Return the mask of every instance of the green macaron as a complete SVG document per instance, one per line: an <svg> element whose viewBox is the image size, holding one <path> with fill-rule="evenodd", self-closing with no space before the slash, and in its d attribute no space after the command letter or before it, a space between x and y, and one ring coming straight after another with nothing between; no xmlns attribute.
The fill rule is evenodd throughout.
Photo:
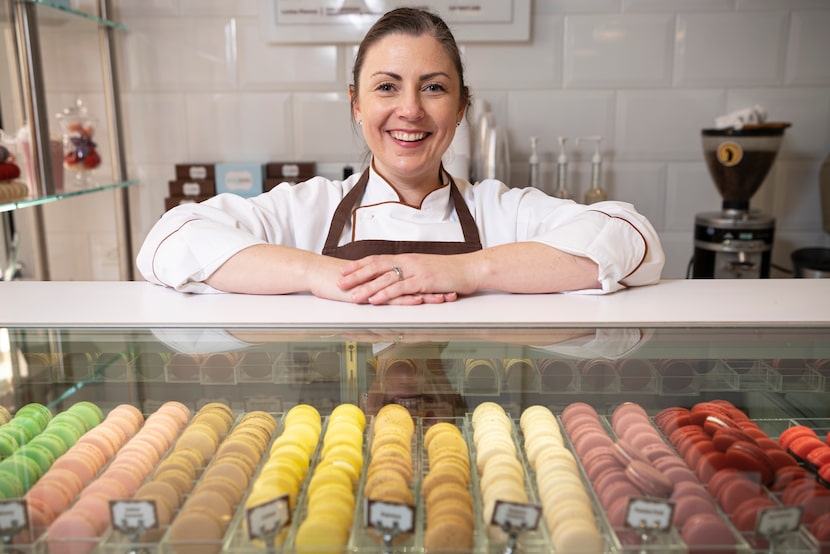
<svg viewBox="0 0 830 554"><path fill-rule="evenodd" d="M42 475L42 471L35 461L28 457L16 454L0 462L0 472L9 475L14 475L23 487L25 493Z"/></svg>
<svg viewBox="0 0 830 554"><path fill-rule="evenodd" d="M25 444L31 437L29 431L17 421L14 419L1 427L6 435L12 437L17 443L19 445Z"/></svg>
<svg viewBox="0 0 830 554"><path fill-rule="evenodd" d="M85 420L87 424L87 431L100 423L104 419L104 415L100 407L89 401L81 401L72 405L68 410L77 414Z"/></svg>
<svg viewBox="0 0 830 554"><path fill-rule="evenodd" d="M13 499L22 497L26 491L25 491L16 474L0 470L0 499Z"/></svg>
<svg viewBox="0 0 830 554"><path fill-rule="evenodd" d="M81 435L90 429L86 420L78 412L64 411L55 415L50 423L47 427L47 431L51 427L59 423L63 423L72 427Z"/></svg>
<svg viewBox="0 0 830 554"><path fill-rule="evenodd" d="M26 415L17 415L7 425L17 426L21 428L25 434L25 441L21 442L21 444L25 444L42 431L40 424L37 418Z"/></svg>
<svg viewBox="0 0 830 554"><path fill-rule="evenodd" d="M41 471L41 475L47 471L54 462L56 458L48 448L42 444L30 443L21 447L15 452L14 456L25 456L35 461L36 462Z"/></svg>
<svg viewBox="0 0 830 554"><path fill-rule="evenodd" d="M52 435L60 439L64 444L67 449L74 445L83 433L78 431L76 427L67 422L58 421L58 422L53 421L42 434Z"/></svg>
<svg viewBox="0 0 830 554"><path fill-rule="evenodd" d="M23 406L16 411L15 417L28 416L36 421L40 430L43 430L51 419L52 418L52 414L48 407L39 403L30 403Z"/></svg>
<svg viewBox="0 0 830 554"><path fill-rule="evenodd" d="M40 434L32 439L27 445L39 445L49 450L54 458L56 459L67 451L68 447L66 443L59 437L47 431Z"/></svg>
<svg viewBox="0 0 830 554"><path fill-rule="evenodd" d="M19 444L13 435L4 433L2 428L0 428L0 460L4 459L12 455L19 446Z"/></svg>

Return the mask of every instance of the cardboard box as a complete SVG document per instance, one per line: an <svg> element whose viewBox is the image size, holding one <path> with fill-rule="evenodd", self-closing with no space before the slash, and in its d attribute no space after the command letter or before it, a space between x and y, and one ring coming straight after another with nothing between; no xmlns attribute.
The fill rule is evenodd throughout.
<svg viewBox="0 0 830 554"><path fill-rule="evenodd" d="M172 197L193 197L202 196L206 197L216 195L215 180L182 179L180 180L169 181L169 195Z"/></svg>
<svg viewBox="0 0 830 554"><path fill-rule="evenodd" d="M265 165L254 163L221 163L216 165L216 193L233 193L245 197L252 197L262 193L265 175Z"/></svg>
<svg viewBox="0 0 830 554"><path fill-rule="evenodd" d="M168 211L173 208L179 205L191 203L196 203L201 202L211 197L212 196L198 196L194 197L169 197L165 199L165 211Z"/></svg>
<svg viewBox="0 0 830 554"><path fill-rule="evenodd" d="M287 181L300 182L309 178L316 174L316 162L270 162L266 164L266 177Z"/></svg>
<svg viewBox="0 0 830 554"><path fill-rule="evenodd" d="M211 163L188 163L184 164L175 164L176 178L178 180L191 180L195 179L202 180L215 179L215 164Z"/></svg>

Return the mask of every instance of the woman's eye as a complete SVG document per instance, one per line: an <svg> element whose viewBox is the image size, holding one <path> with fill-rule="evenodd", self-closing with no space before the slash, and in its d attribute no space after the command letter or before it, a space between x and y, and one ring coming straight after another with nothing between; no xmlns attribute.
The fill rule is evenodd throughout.
<svg viewBox="0 0 830 554"><path fill-rule="evenodd" d="M394 90L394 88L393 84L389 83L380 83L376 88L377 91L384 92L390 92Z"/></svg>
<svg viewBox="0 0 830 554"><path fill-rule="evenodd" d="M431 83L433 84L428 84L425 88L426 91L431 92L443 92L447 89L442 85L437 83Z"/></svg>

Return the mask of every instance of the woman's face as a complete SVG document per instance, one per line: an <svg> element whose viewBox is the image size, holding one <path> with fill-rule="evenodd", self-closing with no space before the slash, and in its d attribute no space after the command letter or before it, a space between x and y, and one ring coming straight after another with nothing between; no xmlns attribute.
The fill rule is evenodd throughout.
<svg viewBox="0 0 830 554"><path fill-rule="evenodd" d="M373 155L376 170L395 185L426 186L435 187L441 158L453 139L456 127L463 117L464 107L460 101L460 79L453 64L440 45L432 36L424 35L417 37L401 34L391 34L378 41L367 51L359 77L359 88L353 108L355 119L360 122L365 140Z"/></svg>

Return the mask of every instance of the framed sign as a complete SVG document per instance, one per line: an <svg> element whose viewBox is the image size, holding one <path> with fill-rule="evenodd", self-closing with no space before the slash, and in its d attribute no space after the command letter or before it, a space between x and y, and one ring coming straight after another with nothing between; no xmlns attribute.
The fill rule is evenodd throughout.
<svg viewBox="0 0 830 554"><path fill-rule="evenodd" d="M392 0L259 0L259 5L263 35L269 43L358 43L370 27L383 13L398 7L413 6L424 8L438 13L448 24L459 42L485 42L528 41L530 37L530 0L422 0L418 1Z"/></svg>

